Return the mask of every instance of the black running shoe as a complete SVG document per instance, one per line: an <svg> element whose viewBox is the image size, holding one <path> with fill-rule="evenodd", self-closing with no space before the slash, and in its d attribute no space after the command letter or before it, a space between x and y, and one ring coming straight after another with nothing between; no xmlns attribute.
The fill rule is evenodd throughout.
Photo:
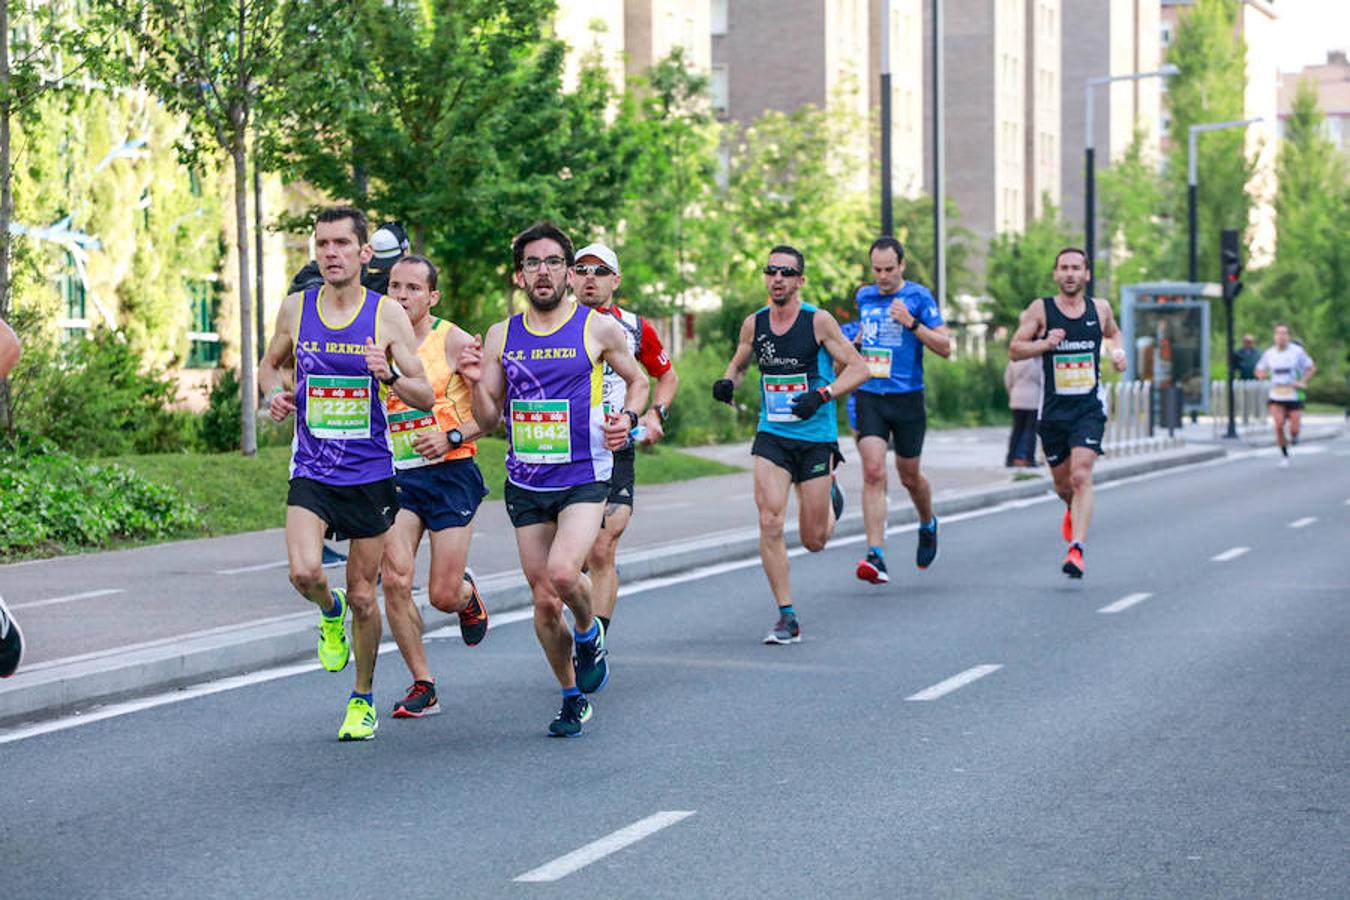
<svg viewBox="0 0 1350 900"><path fill-rule="evenodd" d="M781 615L779 620L765 637L762 643L785 645L801 641L799 622L795 616Z"/></svg>
<svg viewBox="0 0 1350 900"><path fill-rule="evenodd" d="M597 618L595 624L597 633L595 639L589 642L576 641L574 652L574 669L577 681L577 686L585 695L599 692L607 683L609 675L604 627Z"/></svg>
<svg viewBox="0 0 1350 900"><path fill-rule="evenodd" d="M471 597L465 608L458 612L459 625L463 642L470 647L478 645L484 639L489 627L489 616L477 587L472 571L466 570L463 577L464 582L471 588Z"/></svg>
<svg viewBox="0 0 1350 900"><path fill-rule="evenodd" d="M396 704L392 712L392 717L403 718L418 718L426 716L436 715L442 712L442 708L439 704L434 682L418 680L409 688L407 696Z"/></svg>
<svg viewBox="0 0 1350 900"><path fill-rule="evenodd" d="M837 481L837 477L832 475L831 478L831 502L836 522L841 518L845 502L845 496L843 491Z"/></svg>
<svg viewBox="0 0 1350 900"><path fill-rule="evenodd" d="M549 735L555 737L574 737L581 736L583 724L590 720L593 710L587 698L583 694L564 698L559 712L549 726Z"/></svg>
<svg viewBox="0 0 1350 900"><path fill-rule="evenodd" d="M0 598L0 677L7 678L13 675L17 669L21 660L23 652L23 639L21 630L4 603L3 598Z"/></svg>
<svg viewBox="0 0 1350 900"><path fill-rule="evenodd" d="M859 563L856 570L856 578L875 584L885 584L889 582L888 572L883 558L873 550L869 550L866 559Z"/></svg>
<svg viewBox="0 0 1350 900"><path fill-rule="evenodd" d="M921 526L918 530L918 544L916 554L916 564L919 569L925 569L934 562L938 554L938 545L937 532L938 524L935 517L932 531Z"/></svg>

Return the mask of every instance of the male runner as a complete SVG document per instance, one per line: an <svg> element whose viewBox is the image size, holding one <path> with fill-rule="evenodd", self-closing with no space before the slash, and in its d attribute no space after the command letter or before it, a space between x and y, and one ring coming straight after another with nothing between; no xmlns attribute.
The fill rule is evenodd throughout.
<svg viewBox="0 0 1350 900"><path fill-rule="evenodd" d="M1290 465L1289 443L1298 444L1303 404L1302 393L1316 369L1311 358L1301 345L1291 342L1288 326L1280 322L1274 329L1274 344L1263 352L1255 366L1257 378L1270 381L1268 405L1274 424L1277 445L1281 452L1279 466L1284 469ZM1289 422L1289 437L1285 435L1285 422Z"/></svg>
<svg viewBox="0 0 1350 900"><path fill-rule="evenodd" d="M712 385L714 399L730 404L753 356L761 372L761 405L756 437L753 444L755 501L759 512L760 556L780 617L764 639L765 644L788 644L800 641L800 627L790 590L789 561L783 534L789 491L796 484L799 507L799 536L810 553L824 549L842 512L844 497L833 476L834 465L841 461L834 399L846 395L867 379L867 368L855 347L846 340L832 315L800 300L799 292L805 280L803 254L789 245L774 246L763 269L770 305L747 317L741 328L738 345L723 378ZM843 369L835 376L836 363Z"/></svg>
<svg viewBox="0 0 1350 900"><path fill-rule="evenodd" d="M859 310L861 352L870 376L856 393L858 446L863 466L863 516L869 551L856 568L857 578L879 585L889 581L884 555L887 508L887 446L893 442L897 472L919 516L916 564L921 571L931 565L938 553L938 521L934 514L930 486L919 465L926 428L926 415L923 375L923 355L925 348L946 359L951 353L951 339L935 300L925 286L904 280L905 261L902 243L885 235L872 243L869 254L875 284L862 287L855 296Z"/></svg>
<svg viewBox="0 0 1350 900"><path fill-rule="evenodd" d="M1061 532L1069 547L1061 568L1070 578L1082 578L1086 568L1082 554L1093 508L1092 473L1097 456L1101 454L1106 414L1101 390L1100 359L1104 343L1110 346L1113 365L1118 372L1125 370L1126 358L1109 302L1095 297L1090 301L1083 295L1090 275L1084 250L1068 247L1057 253L1053 277L1060 290L1056 296L1035 299L1020 315L1019 325L1009 344L1009 359L1017 360L1039 356L1043 359L1043 389L1038 430L1057 493L1066 503Z"/></svg>
<svg viewBox="0 0 1350 900"><path fill-rule="evenodd" d="M586 695L601 690L609 677L603 627L592 613L592 586L581 569L601 528L613 462L612 451L626 445L650 390L618 322L567 297L575 258L569 237L551 223L537 223L515 237L512 248L516 284L527 293L527 310L491 327L482 345L476 341L460 353L458 371L472 386L472 414L481 429L490 430L508 413L506 508L515 530L522 568L532 589L535 632L563 692L562 707L548 729L551 736L576 737L593 714ZM607 364L625 380L627 407L606 417L603 406L603 368ZM569 634L562 607L571 608L576 628Z"/></svg>
<svg viewBox="0 0 1350 900"><path fill-rule="evenodd" d="M397 504L394 487L392 455L377 371L385 374L381 383L415 408L431 410L436 396L420 362L413 330L401 306L359 284L361 267L370 257L365 214L348 206L324 209L316 218L314 239L324 284L286 297L278 313L275 332L259 368L259 388L269 396L269 413L276 422L296 413L286 524L286 539L291 582L296 590L322 610L318 655L326 670L341 671L349 661L349 646L343 623L349 606L353 614L352 637L357 662L355 684L339 734L340 741L373 739L378 724L372 697L373 674L381 629L375 585L386 533L394 521ZM350 538L345 591L330 588L321 562L325 534ZM282 368L294 363L295 390L285 389ZM397 368L386 365L391 355Z"/></svg>
<svg viewBox="0 0 1350 900"><path fill-rule="evenodd" d="M656 381L651 405L641 421L646 430L643 443L654 443L663 437L663 424L678 386L678 377L654 329L646 319L619 307L612 297L622 282L616 253L606 245L594 243L577 252L573 284L574 292L583 304L616 319L623 329L630 351ZM617 546L631 517L634 502L636 449L631 439L628 444L615 451L604 524L589 555L587 568L591 580L593 612L608 635L618 592L616 561ZM616 413L626 406L626 382L611 368L606 365L604 373L605 408L608 413Z"/></svg>
<svg viewBox="0 0 1350 900"><path fill-rule="evenodd" d="M435 409L430 413L410 408L394 393L386 397L386 411L393 446L398 514L385 545L381 570L388 623L414 681L406 697L394 706L393 717L417 718L442 712L422 639L423 619L412 597L415 557L425 531L430 531L431 557L428 593L431 605L442 612L458 614L462 640L471 647L481 642L488 630L488 615L466 562L472 536L472 520L487 490L474 458L481 433L472 419L469 386L453 370L460 351L472 341L470 334L429 312L440 298L437 267L422 255L406 255L393 265L388 274L388 296L402 306L410 319L420 359L435 391ZM391 373L386 364L372 368L377 378L388 378Z"/></svg>
<svg viewBox="0 0 1350 900"><path fill-rule="evenodd" d="M0 677L6 678L12 676L18 668L23 652L23 636L17 624L0 596ZM0 318L0 381L4 380L17 362L21 352L21 345L13 330L4 320Z"/></svg>

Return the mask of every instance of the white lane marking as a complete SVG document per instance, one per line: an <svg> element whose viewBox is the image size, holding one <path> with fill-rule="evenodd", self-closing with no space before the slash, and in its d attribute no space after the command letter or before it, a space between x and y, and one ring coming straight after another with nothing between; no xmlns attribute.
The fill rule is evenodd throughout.
<svg viewBox="0 0 1350 900"><path fill-rule="evenodd" d="M288 560L279 561L222 570L215 570L213 574L220 575L232 575L278 568L282 568L288 566Z"/></svg>
<svg viewBox="0 0 1350 900"><path fill-rule="evenodd" d="M1350 506L1350 498L1349 498L1345 501L1345 505Z"/></svg>
<svg viewBox="0 0 1350 900"><path fill-rule="evenodd" d="M1291 522L1288 527L1295 529L1300 529L1317 522L1317 517L1313 516L1309 516Z"/></svg>
<svg viewBox="0 0 1350 900"><path fill-rule="evenodd" d="M19 604L14 604L10 607L15 610L36 608L82 600L114 595L125 593L125 589L102 589Z"/></svg>
<svg viewBox="0 0 1350 900"><path fill-rule="evenodd" d="M1135 593L1130 594L1112 603L1097 610L1098 613L1107 614L1111 614L1120 612L1142 602L1153 595L1148 592Z"/></svg>
<svg viewBox="0 0 1350 900"><path fill-rule="evenodd" d="M906 701L928 701L935 700L958 689L1003 668L1001 664L984 664L973 667L910 696L906 697Z"/></svg>
<svg viewBox="0 0 1350 900"><path fill-rule="evenodd" d="M1230 561L1244 555L1250 551L1250 547L1233 547L1212 557L1212 561L1223 562Z"/></svg>
<svg viewBox="0 0 1350 900"><path fill-rule="evenodd" d="M693 810L672 810L659 812L625 827L537 868L516 877L514 882L547 882L556 881L576 871L693 815Z"/></svg>

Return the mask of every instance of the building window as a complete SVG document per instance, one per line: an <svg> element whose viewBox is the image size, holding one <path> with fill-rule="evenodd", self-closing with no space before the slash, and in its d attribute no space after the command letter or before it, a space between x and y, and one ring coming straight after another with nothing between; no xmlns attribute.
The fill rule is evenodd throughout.
<svg viewBox="0 0 1350 900"><path fill-rule="evenodd" d="M729 110L729 83L728 68L724 66L713 66L711 73L710 91L713 110L716 116L720 118L726 118Z"/></svg>
<svg viewBox="0 0 1350 900"><path fill-rule="evenodd" d="M715 36L725 35L728 31L728 0L712 0L710 6L711 34Z"/></svg>
<svg viewBox="0 0 1350 900"><path fill-rule="evenodd" d="M1161 26L1161 32L1160 36L1161 40L1161 45L1164 47L1169 47L1172 42L1172 27L1170 23L1163 22Z"/></svg>
<svg viewBox="0 0 1350 900"><path fill-rule="evenodd" d="M56 287L61 298L63 316L57 321L65 340L86 336L91 324L87 316L87 295L85 283L73 254L67 252L63 269L56 279Z"/></svg>
<svg viewBox="0 0 1350 900"><path fill-rule="evenodd" d="M218 313L219 302L215 283L204 280L196 280L186 283L191 324L189 333L190 347L186 368L214 368L220 365L220 338L215 329L215 320Z"/></svg>

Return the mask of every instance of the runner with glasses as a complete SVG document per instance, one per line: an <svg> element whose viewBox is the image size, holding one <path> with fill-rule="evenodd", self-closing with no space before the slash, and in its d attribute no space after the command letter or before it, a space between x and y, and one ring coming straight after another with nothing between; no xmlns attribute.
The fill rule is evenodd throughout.
<svg viewBox="0 0 1350 900"><path fill-rule="evenodd" d="M845 338L832 315L800 300L805 261L800 251L786 244L774 247L763 270L770 304L745 319L741 329L738 345L722 379L712 385L714 399L729 404L753 357L761 372L759 424L751 452L754 457L754 496L759 513L760 557L778 608L778 620L764 638L765 644L788 644L800 641L801 631L790 587L789 561L783 534L789 494L795 484L799 506L799 537L809 552L818 552L827 545L843 508L844 498L832 471L841 460L835 402L867 380L867 368L856 348Z"/></svg>

